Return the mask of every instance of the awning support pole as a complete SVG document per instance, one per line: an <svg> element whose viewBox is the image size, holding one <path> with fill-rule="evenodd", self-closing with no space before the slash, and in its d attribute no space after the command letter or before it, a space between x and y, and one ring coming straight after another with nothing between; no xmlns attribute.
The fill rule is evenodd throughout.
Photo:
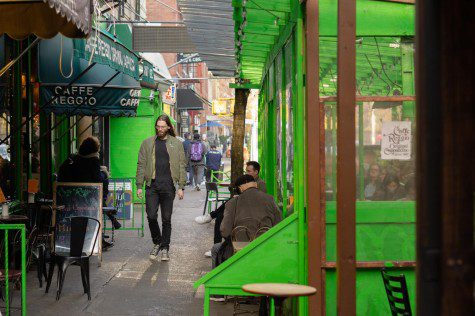
<svg viewBox="0 0 475 316"><path fill-rule="evenodd" d="M41 40L40 38L36 38L29 46L14 59L12 60L3 67L0 71L0 77L2 77L14 64L20 60L22 56L26 53L33 47Z"/></svg>
<svg viewBox="0 0 475 316"><path fill-rule="evenodd" d="M72 140L73 141L75 141L90 128L93 124L99 120L100 116L99 116L97 117L80 133L76 136L77 137Z"/></svg>
<svg viewBox="0 0 475 316"><path fill-rule="evenodd" d="M33 114L24 121L18 128L19 129L20 129L31 121L35 116L41 112L41 110L56 100L56 99L61 95L57 94L54 96L46 103L37 110L33 112ZM95 65L96 65L96 62L94 62L90 65L76 77L69 83L63 91L68 89L70 87L77 81ZM11 131L10 133L7 137L0 141L0 145L6 143L6 141L10 138L13 133Z"/></svg>
<svg viewBox="0 0 475 316"><path fill-rule="evenodd" d="M76 120L76 122L69 127L68 130L56 138L55 138L54 142L58 142L59 141L67 134L71 131L71 129L75 127L81 120L84 116L81 116L80 118Z"/></svg>
<svg viewBox="0 0 475 316"><path fill-rule="evenodd" d="M79 104L74 108L73 109L70 114L58 122L56 122L54 126L47 132L40 136L34 143L38 142L39 140L45 136L46 136L72 115L76 115L75 112L83 105ZM115 71L117 72L111 77L95 91L92 93L90 97L92 97L98 92L111 82L114 78L118 76L120 73L119 71Z"/></svg>

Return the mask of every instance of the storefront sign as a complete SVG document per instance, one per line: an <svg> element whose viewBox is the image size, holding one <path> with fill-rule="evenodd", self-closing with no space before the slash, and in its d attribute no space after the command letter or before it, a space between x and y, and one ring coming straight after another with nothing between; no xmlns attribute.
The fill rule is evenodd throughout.
<svg viewBox="0 0 475 316"><path fill-rule="evenodd" d="M174 105L176 101L176 85L174 84L170 86L168 90L164 95L163 93L162 101L167 104L172 105Z"/></svg>
<svg viewBox="0 0 475 316"><path fill-rule="evenodd" d="M75 56L89 61L93 55L92 61L94 61L110 67L137 79L139 78L138 58L134 53L112 39L106 34L97 30L93 30L92 34L87 40L77 39L73 40Z"/></svg>
<svg viewBox="0 0 475 316"><path fill-rule="evenodd" d="M234 111L234 102L235 102L234 98L223 98L221 99L217 99L212 101L212 113L215 115L221 115L219 116L228 115L232 115Z"/></svg>
<svg viewBox="0 0 475 316"><path fill-rule="evenodd" d="M140 89L114 88L102 88L87 86L74 86L70 87L62 86L41 86L40 93L44 105L56 95L60 95L46 107L44 111L59 114L75 115L79 114L86 115L105 115L130 116L135 115L139 103Z"/></svg>
<svg viewBox="0 0 475 316"><path fill-rule="evenodd" d="M381 157L381 159L388 160L410 160L411 158L412 135L411 134L411 122L405 121L397 121L393 122L383 122L382 129Z"/></svg>
<svg viewBox="0 0 475 316"><path fill-rule="evenodd" d="M149 62L145 60L143 60L141 65L142 71L142 73L140 77L140 81L149 83L150 84L155 84L154 75L154 66Z"/></svg>

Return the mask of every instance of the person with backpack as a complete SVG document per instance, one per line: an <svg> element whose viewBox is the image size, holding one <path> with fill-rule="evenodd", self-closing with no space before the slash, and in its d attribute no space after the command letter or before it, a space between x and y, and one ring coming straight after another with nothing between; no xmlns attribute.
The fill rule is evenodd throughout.
<svg viewBox="0 0 475 316"><path fill-rule="evenodd" d="M197 132L193 137L193 141L191 143L189 147L188 154L187 156L190 163L190 166L193 172L194 181L195 185L195 191L201 191L199 186L203 180L205 163L204 158L207 152L206 146L201 142L200 136Z"/></svg>

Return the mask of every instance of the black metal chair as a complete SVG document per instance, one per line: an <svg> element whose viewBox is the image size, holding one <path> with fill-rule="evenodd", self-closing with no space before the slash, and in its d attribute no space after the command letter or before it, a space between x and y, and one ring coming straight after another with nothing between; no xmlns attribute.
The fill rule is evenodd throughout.
<svg viewBox="0 0 475 316"><path fill-rule="evenodd" d="M382 277L388 300L392 315L394 316L401 315L408 316L412 316L409 298L405 276L403 274L395 276L396 275L391 275L384 269L382 269L381 272Z"/></svg>
<svg viewBox="0 0 475 316"><path fill-rule="evenodd" d="M71 217L64 219L71 221L70 225L71 229L70 242L70 247L69 251L55 251L51 256L51 262L49 268L48 278L45 293L48 293L51 283L55 265L58 265L57 284L58 284L57 291L56 300L59 300L61 293L66 272L68 267L73 264L81 266L81 274L84 291L88 296L88 300L91 300L89 270L89 257L93 254L101 226L99 221L95 218L78 216L76 217ZM57 240L58 234L56 232L55 237L55 243ZM87 236L91 236L90 232L92 232L92 237L87 239Z"/></svg>
<svg viewBox="0 0 475 316"><path fill-rule="evenodd" d="M204 209L203 214L204 216L206 214L206 210L209 202L215 202L215 206L214 210L216 211L218 207L218 203L220 202L224 202L228 200L229 200L229 196L220 196L217 183L213 182L206 182L206 195Z"/></svg>

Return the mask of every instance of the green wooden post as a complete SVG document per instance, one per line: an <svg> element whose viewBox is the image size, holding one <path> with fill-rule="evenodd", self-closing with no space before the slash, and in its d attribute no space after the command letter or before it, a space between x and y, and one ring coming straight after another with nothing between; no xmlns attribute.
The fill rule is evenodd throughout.
<svg viewBox="0 0 475 316"><path fill-rule="evenodd" d="M286 93L286 79L285 75L286 73L285 69L286 65L285 58L285 51L284 46L282 50L281 57L281 87L280 85L281 93L281 107L280 112L281 118L280 123L281 121L281 168L282 194L282 206L283 218L287 217L287 207L288 203L287 190L287 142L286 138L287 132L287 126Z"/></svg>
<svg viewBox="0 0 475 316"><path fill-rule="evenodd" d="M26 232L25 227L26 226L22 225L21 232L21 285L21 298L22 312L22 316L25 316L26 314L27 307L26 302Z"/></svg>
<svg viewBox="0 0 475 316"><path fill-rule="evenodd" d="M8 247L9 241L8 243L9 237L8 230L7 228L4 232L4 239L5 243L4 244L5 258L5 262L4 266L5 270L5 294L6 298L5 302L6 308L6 316L9 316L10 312L10 308L9 304L10 300L9 293L9 251Z"/></svg>
<svg viewBox="0 0 475 316"><path fill-rule="evenodd" d="M306 131L305 112L305 85L304 81L305 71L305 63L304 31L304 25L303 21L304 17L303 6L296 2L295 5L298 6L298 16L296 30L296 60L297 96L295 137L295 159L299 161L296 180L295 193L295 208L299 213L298 224L299 230L298 246L299 284L307 284L308 280L307 240L306 217L307 218L305 201L306 191L306 175L305 170L306 166L305 129ZM308 315L308 299L302 296L299 300L299 311L304 315Z"/></svg>
<svg viewBox="0 0 475 316"><path fill-rule="evenodd" d="M414 66L414 51L413 44L410 40L406 40L402 39L400 44L401 54L402 80L403 91L402 91L404 95L415 95ZM403 102L402 113L402 120L409 119L414 122L415 116L415 101L407 101Z"/></svg>
<svg viewBox="0 0 475 316"><path fill-rule="evenodd" d="M337 186L336 181L337 165L336 167L337 161L336 162L337 154L337 142L336 138L337 130L337 108L336 104L331 104L331 119L332 131L331 129L332 137L332 152L331 156L332 162L332 176L331 174L332 182L332 200L336 201Z"/></svg>
<svg viewBox="0 0 475 316"><path fill-rule="evenodd" d="M364 115L364 110L363 103L359 103L358 106L358 132L359 143L358 148L359 170L359 199L363 201L365 197L364 194L364 170L365 172L364 165L364 123L363 119Z"/></svg>

